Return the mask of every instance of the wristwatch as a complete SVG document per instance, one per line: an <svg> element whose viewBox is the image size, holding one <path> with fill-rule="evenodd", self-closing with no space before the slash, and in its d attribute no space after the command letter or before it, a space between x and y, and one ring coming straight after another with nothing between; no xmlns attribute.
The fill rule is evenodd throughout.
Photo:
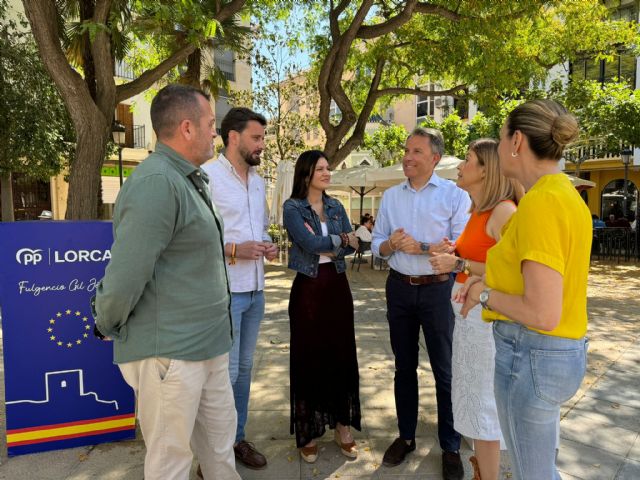
<svg viewBox="0 0 640 480"><path fill-rule="evenodd" d="M491 311L492 309L488 306L487 302L489 301L489 296L492 289L490 288L486 288L480 293L479 298L480 303L482 306L482 308Z"/></svg>
<svg viewBox="0 0 640 480"><path fill-rule="evenodd" d="M453 271L455 273L462 273L465 269L465 260L461 258L457 258L455 264Z"/></svg>
<svg viewBox="0 0 640 480"><path fill-rule="evenodd" d="M471 264L469 260L465 259L464 258L464 262L462 271L465 275L470 276L471 274Z"/></svg>
<svg viewBox="0 0 640 480"><path fill-rule="evenodd" d="M458 258L455 263L454 267L453 272L458 273L463 273L468 276L472 275L471 274L471 266L469 260L461 258Z"/></svg>
<svg viewBox="0 0 640 480"><path fill-rule="evenodd" d="M428 253L430 246L430 244L425 242L420 242L420 250L424 253Z"/></svg>

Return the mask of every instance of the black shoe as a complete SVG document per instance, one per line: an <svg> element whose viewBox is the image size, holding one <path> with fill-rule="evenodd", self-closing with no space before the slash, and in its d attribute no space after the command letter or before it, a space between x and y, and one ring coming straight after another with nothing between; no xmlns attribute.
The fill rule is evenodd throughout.
<svg viewBox="0 0 640 480"><path fill-rule="evenodd" d="M464 471L459 452L442 452L442 471L444 480L462 480L464 476Z"/></svg>
<svg viewBox="0 0 640 480"><path fill-rule="evenodd" d="M411 444L407 444L405 440L398 437L387 449L383 458L383 465L389 467L393 467L398 465L403 462L407 454L415 450L416 446L415 439L411 440Z"/></svg>

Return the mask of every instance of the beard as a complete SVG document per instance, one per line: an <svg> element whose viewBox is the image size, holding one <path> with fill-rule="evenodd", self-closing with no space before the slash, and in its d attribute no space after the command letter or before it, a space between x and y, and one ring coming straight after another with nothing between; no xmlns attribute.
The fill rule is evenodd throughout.
<svg viewBox="0 0 640 480"><path fill-rule="evenodd" d="M261 161L260 155L262 151L256 152L249 152L248 150L240 149L240 153L242 157L249 166L256 166L260 165Z"/></svg>

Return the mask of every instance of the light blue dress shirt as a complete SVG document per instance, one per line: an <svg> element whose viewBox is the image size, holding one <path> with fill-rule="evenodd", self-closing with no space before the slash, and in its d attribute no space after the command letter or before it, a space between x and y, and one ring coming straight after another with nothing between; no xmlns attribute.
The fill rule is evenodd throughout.
<svg viewBox="0 0 640 480"><path fill-rule="evenodd" d="M441 178L434 173L425 186L416 191L410 184L408 180L389 189L384 193L378 214L376 218L371 249L375 255L387 259L391 268L405 275L429 275L434 273L427 255L410 255L397 251L386 257L380 255L380 246L396 229L401 228L419 242L440 243L445 236L453 241L459 237L468 221L471 201L467 193L448 180Z"/></svg>

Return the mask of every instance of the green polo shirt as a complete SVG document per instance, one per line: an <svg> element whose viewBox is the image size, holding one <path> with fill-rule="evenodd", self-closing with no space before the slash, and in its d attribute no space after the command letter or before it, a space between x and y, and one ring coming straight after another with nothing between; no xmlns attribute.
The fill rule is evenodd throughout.
<svg viewBox="0 0 640 480"><path fill-rule="evenodd" d="M198 361L207 359L229 352L232 342L229 289L223 250L223 222L209 199L206 174L166 145L158 143L155 151L128 178L117 198L113 220L114 240L111 252L112 257L97 291L96 300L97 325L100 332L114 339L114 362L122 363L153 357Z"/></svg>

